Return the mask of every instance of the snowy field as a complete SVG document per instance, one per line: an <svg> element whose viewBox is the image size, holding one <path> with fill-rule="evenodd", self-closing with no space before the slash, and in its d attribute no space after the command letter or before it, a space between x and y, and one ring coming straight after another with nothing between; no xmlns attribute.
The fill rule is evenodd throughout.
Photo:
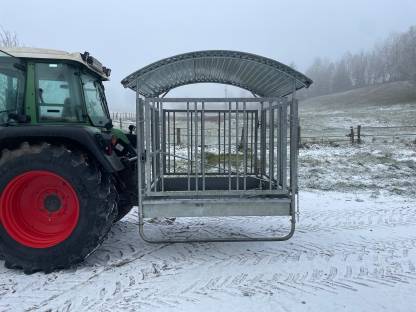
<svg viewBox="0 0 416 312"><path fill-rule="evenodd" d="M404 143L386 144L381 142L375 143L367 143L360 145L349 145L337 147L314 145L300 150L299 165L299 183L301 189L306 189L328 191L340 191L350 193L370 192L373 198L377 198L380 194L401 195L407 195L416 199L416 141Z"/></svg>
<svg viewBox="0 0 416 312"><path fill-rule="evenodd" d="M135 211L113 227L108 240L84 264L72 269L46 274L23 275L20 271L6 270L0 260L0 311L407 311L415 311L416 304L416 208L414 187L416 183L416 146L411 144L383 145L366 144L360 147L331 147L313 146L300 152L300 178L302 190L300 197L301 214L295 235L291 240L282 242L220 243L157 245L144 243L139 237ZM190 229L199 235L250 235L263 233L278 234L287 224L275 218L261 219L231 218L226 220L216 219L192 221L186 220L160 220L147 225L154 235L165 236L169 231L184 236Z"/></svg>
<svg viewBox="0 0 416 312"><path fill-rule="evenodd" d="M100 249L78 268L49 274L38 273L28 276L4 268L0 268L0 311L250 311L412 311L416 305L416 208L413 200L400 196L380 196L375 200L371 195L316 191L301 193L302 214L295 236L287 242L251 243L223 243L155 245L145 243L139 239L134 214L114 226L109 238ZM270 221L237 222L237 227L215 220L206 224L202 222L197 225L201 231L228 233L239 231L271 231L277 224ZM179 232L186 230L187 224L179 222L169 226L162 224L157 226L170 227Z"/></svg>

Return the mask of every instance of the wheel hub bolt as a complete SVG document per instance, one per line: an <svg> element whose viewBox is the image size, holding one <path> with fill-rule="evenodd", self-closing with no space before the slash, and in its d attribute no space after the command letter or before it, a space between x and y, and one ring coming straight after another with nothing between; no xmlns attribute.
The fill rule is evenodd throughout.
<svg viewBox="0 0 416 312"><path fill-rule="evenodd" d="M48 195L44 200L44 205L45 209L52 213L58 211L61 207L61 201L59 197L55 194L50 194L52 195Z"/></svg>

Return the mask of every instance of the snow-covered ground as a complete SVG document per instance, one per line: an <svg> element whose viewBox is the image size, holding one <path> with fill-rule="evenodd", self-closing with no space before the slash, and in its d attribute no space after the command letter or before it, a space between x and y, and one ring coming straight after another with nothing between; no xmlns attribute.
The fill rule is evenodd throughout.
<svg viewBox="0 0 416 312"><path fill-rule="evenodd" d="M148 244L139 239L136 210L114 226L107 241L84 263L73 269L55 272L47 275L40 273L25 276L22 272L5 269L0 259L0 311L262 311L416 311L416 145L411 143L384 144L375 142L356 146L313 146L301 150L299 175L301 188L300 199L301 215L294 237L288 241L280 242L165 244ZM190 230L198 235L245 235L278 234L286 229L289 221L271 217L262 219L252 218L207 219L157 220L146 225L153 235L165 236L172 232L184 237Z"/></svg>
<svg viewBox="0 0 416 312"><path fill-rule="evenodd" d="M299 183L301 189L321 190L326 191L361 192L370 192L375 199L380 194L390 194L407 195L416 199L416 142L406 143L387 144L379 142L356 145L348 145L336 147L331 146L313 145L300 150L299 163Z"/></svg>
<svg viewBox="0 0 416 312"><path fill-rule="evenodd" d="M416 205L413 199L399 195L379 196L375 198L371 194L312 191L301 192L302 213L295 236L291 240L282 242L220 243L157 245L144 243L138 236L136 218L134 212L113 227L109 237L102 247L83 264L74 269L45 274L24 275L20 272L5 269L0 262L0 311L207 311L413 311L416 305ZM278 232L282 223L273 219L260 220L255 218L247 222L243 217L225 221L216 219L194 223L194 230L215 234L243 232ZM190 223L187 219L169 224L165 222L151 224L151 228L164 236L169 229L181 234L188 229Z"/></svg>

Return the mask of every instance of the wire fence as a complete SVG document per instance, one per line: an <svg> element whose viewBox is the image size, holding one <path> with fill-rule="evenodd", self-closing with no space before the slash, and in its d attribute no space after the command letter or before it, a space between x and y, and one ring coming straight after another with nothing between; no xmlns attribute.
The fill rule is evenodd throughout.
<svg viewBox="0 0 416 312"><path fill-rule="evenodd" d="M416 125L388 126L377 126L351 125L350 127L326 128L316 130L304 128L300 128L299 132L300 136L299 141L301 146L309 144L357 144L374 142L385 143L408 142L412 142L416 143ZM130 125L135 125L136 118L135 113L129 112L111 112L111 117L116 128L127 130ZM207 142L210 137L217 138L218 134L216 133L217 129L214 125L212 128L207 125L206 132ZM182 134L184 127L178 127L175 132L180 142Z"/></svg>
<svg viewBox="0 0 416 312"><path fill-rule="evenodd" d="M401 126L377 126L379 127L369 126L358 125L347 128L326 128L319 130L301 129L301 134L300 139L301 145L308 144L357 144L375 142L387 143L406 142L416 142L416 126L411 126L407 125Z"/></svg>
<svg viewBox="0 0 416 312"><path fill-rule="evenodd" d="M114 127L125 130L128 130L129 125L135 125L136 123L136 114L132 112L110 112L110 114Z"/></svg>

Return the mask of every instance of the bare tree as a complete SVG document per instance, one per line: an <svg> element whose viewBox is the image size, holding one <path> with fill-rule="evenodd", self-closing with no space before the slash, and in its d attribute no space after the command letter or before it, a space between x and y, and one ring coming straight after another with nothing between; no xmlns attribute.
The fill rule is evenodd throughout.
<svg viewBox="0 0 416 312"><path fill-rule="evenodd" d="M332 91L335 92L339 92L346 91L352 88L352 85L350 77L350 70L347 66L345 59L341 59L336 65L332 80L333 85L332 87Z"/></svg>
<svg viewBox="0 0 416 312"><path fill-rule="evenodd" d="M304 94L311 97L336 92L344 91L354 88L358 88L381 83L408 80L416 83L416 26L411 26L407 32L389 35L384 41L374 46L373 51L361 52L355 54L347 53L336 62L326 61L319 58L315 59L312 65L307 69L306 74L311 77L314 82L313 86Z"/></svg>
<svg viewBox="0 0 416 312"><path fill-rule="evenodd" d="M16 47L20 46L20 43L16 34L16 33L8 31L1 26L0 27L0 47Z"/></svg>
<svg viewBox="0 0 416 312"><path fill-rule="evenodd" d="M331 62L327 59L316 58L313 63L306 72L307 76L311 77L314 82L312 86L307 92L307 96L315 96L332 93L333 92L332 87L333 76L335 67L334 63Z"/></svg>

